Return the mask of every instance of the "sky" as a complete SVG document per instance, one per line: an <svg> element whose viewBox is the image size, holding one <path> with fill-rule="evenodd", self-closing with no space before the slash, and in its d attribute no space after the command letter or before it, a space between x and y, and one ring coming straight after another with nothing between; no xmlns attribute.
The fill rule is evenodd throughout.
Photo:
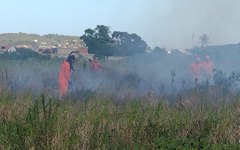
<svg viewBox="0 0 240 150"><path fill-rule="evenodd" d="M94 29L97 25L104 25L109 26L111 31L120 31L138 34L152 49L156 46L168 49L186 49L199 44L199 36L206 34L209 36L210 45L236 44L240 42L240 0L0 0L1 4L0 13L1 24L0 25L0 33L19 33L17 32L32 33L41 35L48 34L59 34L80 36L84 34L84 30L88 28Z"/></svg>

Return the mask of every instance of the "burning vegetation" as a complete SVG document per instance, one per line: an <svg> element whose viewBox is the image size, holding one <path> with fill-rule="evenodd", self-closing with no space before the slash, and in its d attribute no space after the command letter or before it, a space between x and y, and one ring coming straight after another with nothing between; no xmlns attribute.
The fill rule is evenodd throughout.
<svg viewBox="0 0 240 150"><path fill-rule="evenodd" d="M156 51L135 55L126 59L114 61L104 61L101 57L95 60L84 58L74 54L75 60L73 64L71 73L67 91L64 91L64 96L60 95L58 79L63 58L54 58L28 53L27 57L21 53L14 54L10 53L1 56L0 64L0 149L117 149L159 149L193 148L198 149L207 148L212 149L239 148L239 89L240 73L235 67L220 61L225 54L219 51L215 54L211 51L198 52L197 48L193 52L199 55L188 55L178 52L167 53L162 51ZM100 63L101 67L92 67L94 61ZM197 65L190 65L197 62L199 68L193 68ZM236 57L231 57L231 61L237 61Z"/></svg>

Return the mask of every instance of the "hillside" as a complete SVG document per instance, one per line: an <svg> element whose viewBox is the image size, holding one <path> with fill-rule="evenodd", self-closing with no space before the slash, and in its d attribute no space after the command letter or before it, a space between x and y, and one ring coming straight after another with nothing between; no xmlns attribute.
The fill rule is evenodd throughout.
<svg viewBox="0 0 240 150"><path fill-rule="evenodd" d="M31 34L23 33L19 32L21 33L8 33L0 34L0 44L3 45L9 45L26 44L35 43L37 41L39 43L43 42L51 44L60 43L67 42L65 41L79 40L79 37L77 36L69 36L65 35L51 34L43 35Z"/></svg>
<svg viewBox="0 0 240 150"><path fill-rule="evenodd" d="M39 52L48 54L52 53L60 57L66 57L72 50L76 50L80 48L85 47L85 43L81 40L80 40L78 36L72 36L53 34L42 35L32 34L23 33L19 32L21 33L8 33L0 34L0 46L1 46L0 50L3 50L2 46L3 47L9 47L13 46L16 48L22 48L31 49ZM52 51L52 48L57 48L58 50L57 54Z"/></svg>

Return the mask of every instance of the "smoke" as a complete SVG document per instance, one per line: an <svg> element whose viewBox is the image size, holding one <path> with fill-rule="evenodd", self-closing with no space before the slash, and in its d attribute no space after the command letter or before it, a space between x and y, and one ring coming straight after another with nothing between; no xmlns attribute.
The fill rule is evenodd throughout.
<svg viewBox="0 0 240 150"><path fill-rule="evenodd" d="M169 49L173 49L177 48L181 49L186 48L192 48L192 34L194 33L196 37L196 46L198 41L197 41L199 36L205 33L210 37L210 45L214 45L235 43L239 43L240 36L237 31L240 24L240 18L239 11L240 1L236 0L226 1L228 0L213 0L209 1L205 0L196 0L192 1L186 0L180 0L178 1L170 0L165 2L161 1L157 1L145 2L146 3L142 9L143 12L141 14L143 18L141 23L138 24L135 28L136 33L142 33L141 35L152 47L157 45Z"/></svg>
<svg viewBox="0 0 240 150"><path fill-rule="evenodd" d="M194 79L191 75L189 71L189 65L191 61L191 57L182 54L172 55L167 54L163 55L157 53L153 54L146 53L131 57L122 61L112 61L102 62L104 67L103 70L99 70L98 72L93 72L88 68L85 70L80 67L82 66L77 66L77 71L73 73L72 79L74 82L71 88L73 91L77 89L87 89L96 90L103 89L111 93L114 93L123 97L130 94L141 95L147 94L149 90L153 91L158 94L172 94L177 91L179 92L185 88L189 88L194 86Z"/></svg>
<svg viewBox="0 0 240 150"><path fill-rule="evenodd" d="M51 65L51 62L45 63L38 60L29 59L29 60L24 61L18 60L14 61L14 60L10 61L2 60L2 65L0 69L1 75L1 85L5 86L10 91L15 94L19 94L27 91L31 91L33 94L48 93L52 93L57 90L57 80L59 68L58 66Z"/></svg>
<svg viewBox="0 0 240 150"><path fill-rule="evenodd" d="M75 63L75 70L72 74L71 79L72 83L69 88L69 94L75 94L76 98L83 98L89 93L102 91L112 95L118 99L123 99L129 96L140 96L146 94L151 91L159 95L175 95L189 89L195 88L196 84L193 76L190 72L190 64L195 60L195 56L194 52L198 53L201 50L200 56L203 60L207 53L212 59L214 63L214 67L219 70L226 72L226 82L233 71L239 71L239 63L238 54L240 49L240 45L227 45L224 47L211 47L192 50L192 54L184 54L178 51L172 51L172 54L165 54L156 52L140 54L121 61L103 61L101 62L104 67L102 70L92 71L89 66L88 61L78 59ZM35 94L46 93L51 95L58 96L58 76L62 60L49 59L49 60L28 59L24 61L18 60L7 61L5 60L1 60L0 75L0 85L3 85L14 93L19 94L29 90ZM210 85L215 85L213 77L208 81ZM207 80L203 76L202 81ZM233 76L235 78L237 74ZM222 81L219 78L218 81Z"/></svg>
<svg viewBox="0 0 240 150"><path fill-rule="evenodd" d="M69 88L69 93L73 93L85 89L92 91L107 91L112 94L112 93L122 98L130 93L134 93L136 95L146 94L150 89L159 94L171 90L171 82L172 78L171 73L172 69L176 72L176 76L174 80L182 80L187 78L188 70L188 62L176 59L167 55L165 56L157 56L150 54L145 54L141 55L138 55L123 61L112 61L102 62L104 69L93 72L88 65L85 69L79 60L76 62L75 67L76 71L72 72L71 79L72 83ZM19 94L29 90L34 94L46 93L50 94L57 95L58 91L58 75L62 61L50 60L32 60L20 61L3 61L3 64L0 70L1 74L1 85L5 85L8 89L14 93ZM165 85L164 90L160 88ZM176 89L178 83L176 81Z"/></svg>

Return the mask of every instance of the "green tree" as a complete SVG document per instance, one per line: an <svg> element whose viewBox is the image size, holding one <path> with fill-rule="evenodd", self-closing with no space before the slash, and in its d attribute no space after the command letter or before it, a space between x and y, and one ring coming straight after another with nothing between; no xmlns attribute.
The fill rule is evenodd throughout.
<svg viewBox="0 0 240 150"><path fill-rule="evenodd" d="M112 47L110 43L110 40L108 40L112 38L108 35L110 32L109 27L101 25L98 25L94 30L92 29L86 29L84 35L83 35L79 38L82 39L86 44L88 48L89 52L99 56L100 57L106 56L110 56L113 55L112 52Z"/></svg>
<svg viewBox="0 0 240 150"><path fill-rule="evenodd" d="M111 35L110 27L102 25L97 25L95 29L89 29L91 28L86 29L84 35L83 35L79 38L82 39L86 44L90 53L92 53L101 57L106 56L111 56L115 55L120 56L126 56L133 55L137 53L142 53L146 51L147 46L146 42L141 39L141 37L134 33L132 34L125 32L114 31Z"/></svg>
<svg viewBox="0 0 240 150"><path fill-rule="evenodd" d="M209 36L206 34L204 34L199 37L201 47L203 47L208 46L209 40Z"/></svg>
<svg viewBox="0 0 240 150"><path fill-rule="evenodd" d="M102 39L100 40L107 43L109 43L113 42L111 40L110 34L109 36L110 32L110 27L102 25L96 25L98 26L94 29L98 32L96 34L98 39Z"/></svg>
<svg viewBox="0 0 240 150"><path fill-rule="evenodd" d="M162 56L166 55L167 53L167 51L163 48L161 48L157 46L157 48L156 46L153 50L153 53L158 54Z"/></svg>
<svg viewBox="0 0 240 150"><path fill-rule="evenodd" d="M134 33L132 34L126 33L128 32L124 32L114 31L112 35L113 40L119 44L119 46L124 53L124 55L133 55L137 53L142 53L146 51L147 45L145 41L141 39L141 37Z"/></svg>
<svg viewBox="0 0 240 150"><path fill-rule="evenodd" d="M85 35L88 36L92 36L92 38L95 34L95 30L93 30L89 28L85 30Z"/></svg>

